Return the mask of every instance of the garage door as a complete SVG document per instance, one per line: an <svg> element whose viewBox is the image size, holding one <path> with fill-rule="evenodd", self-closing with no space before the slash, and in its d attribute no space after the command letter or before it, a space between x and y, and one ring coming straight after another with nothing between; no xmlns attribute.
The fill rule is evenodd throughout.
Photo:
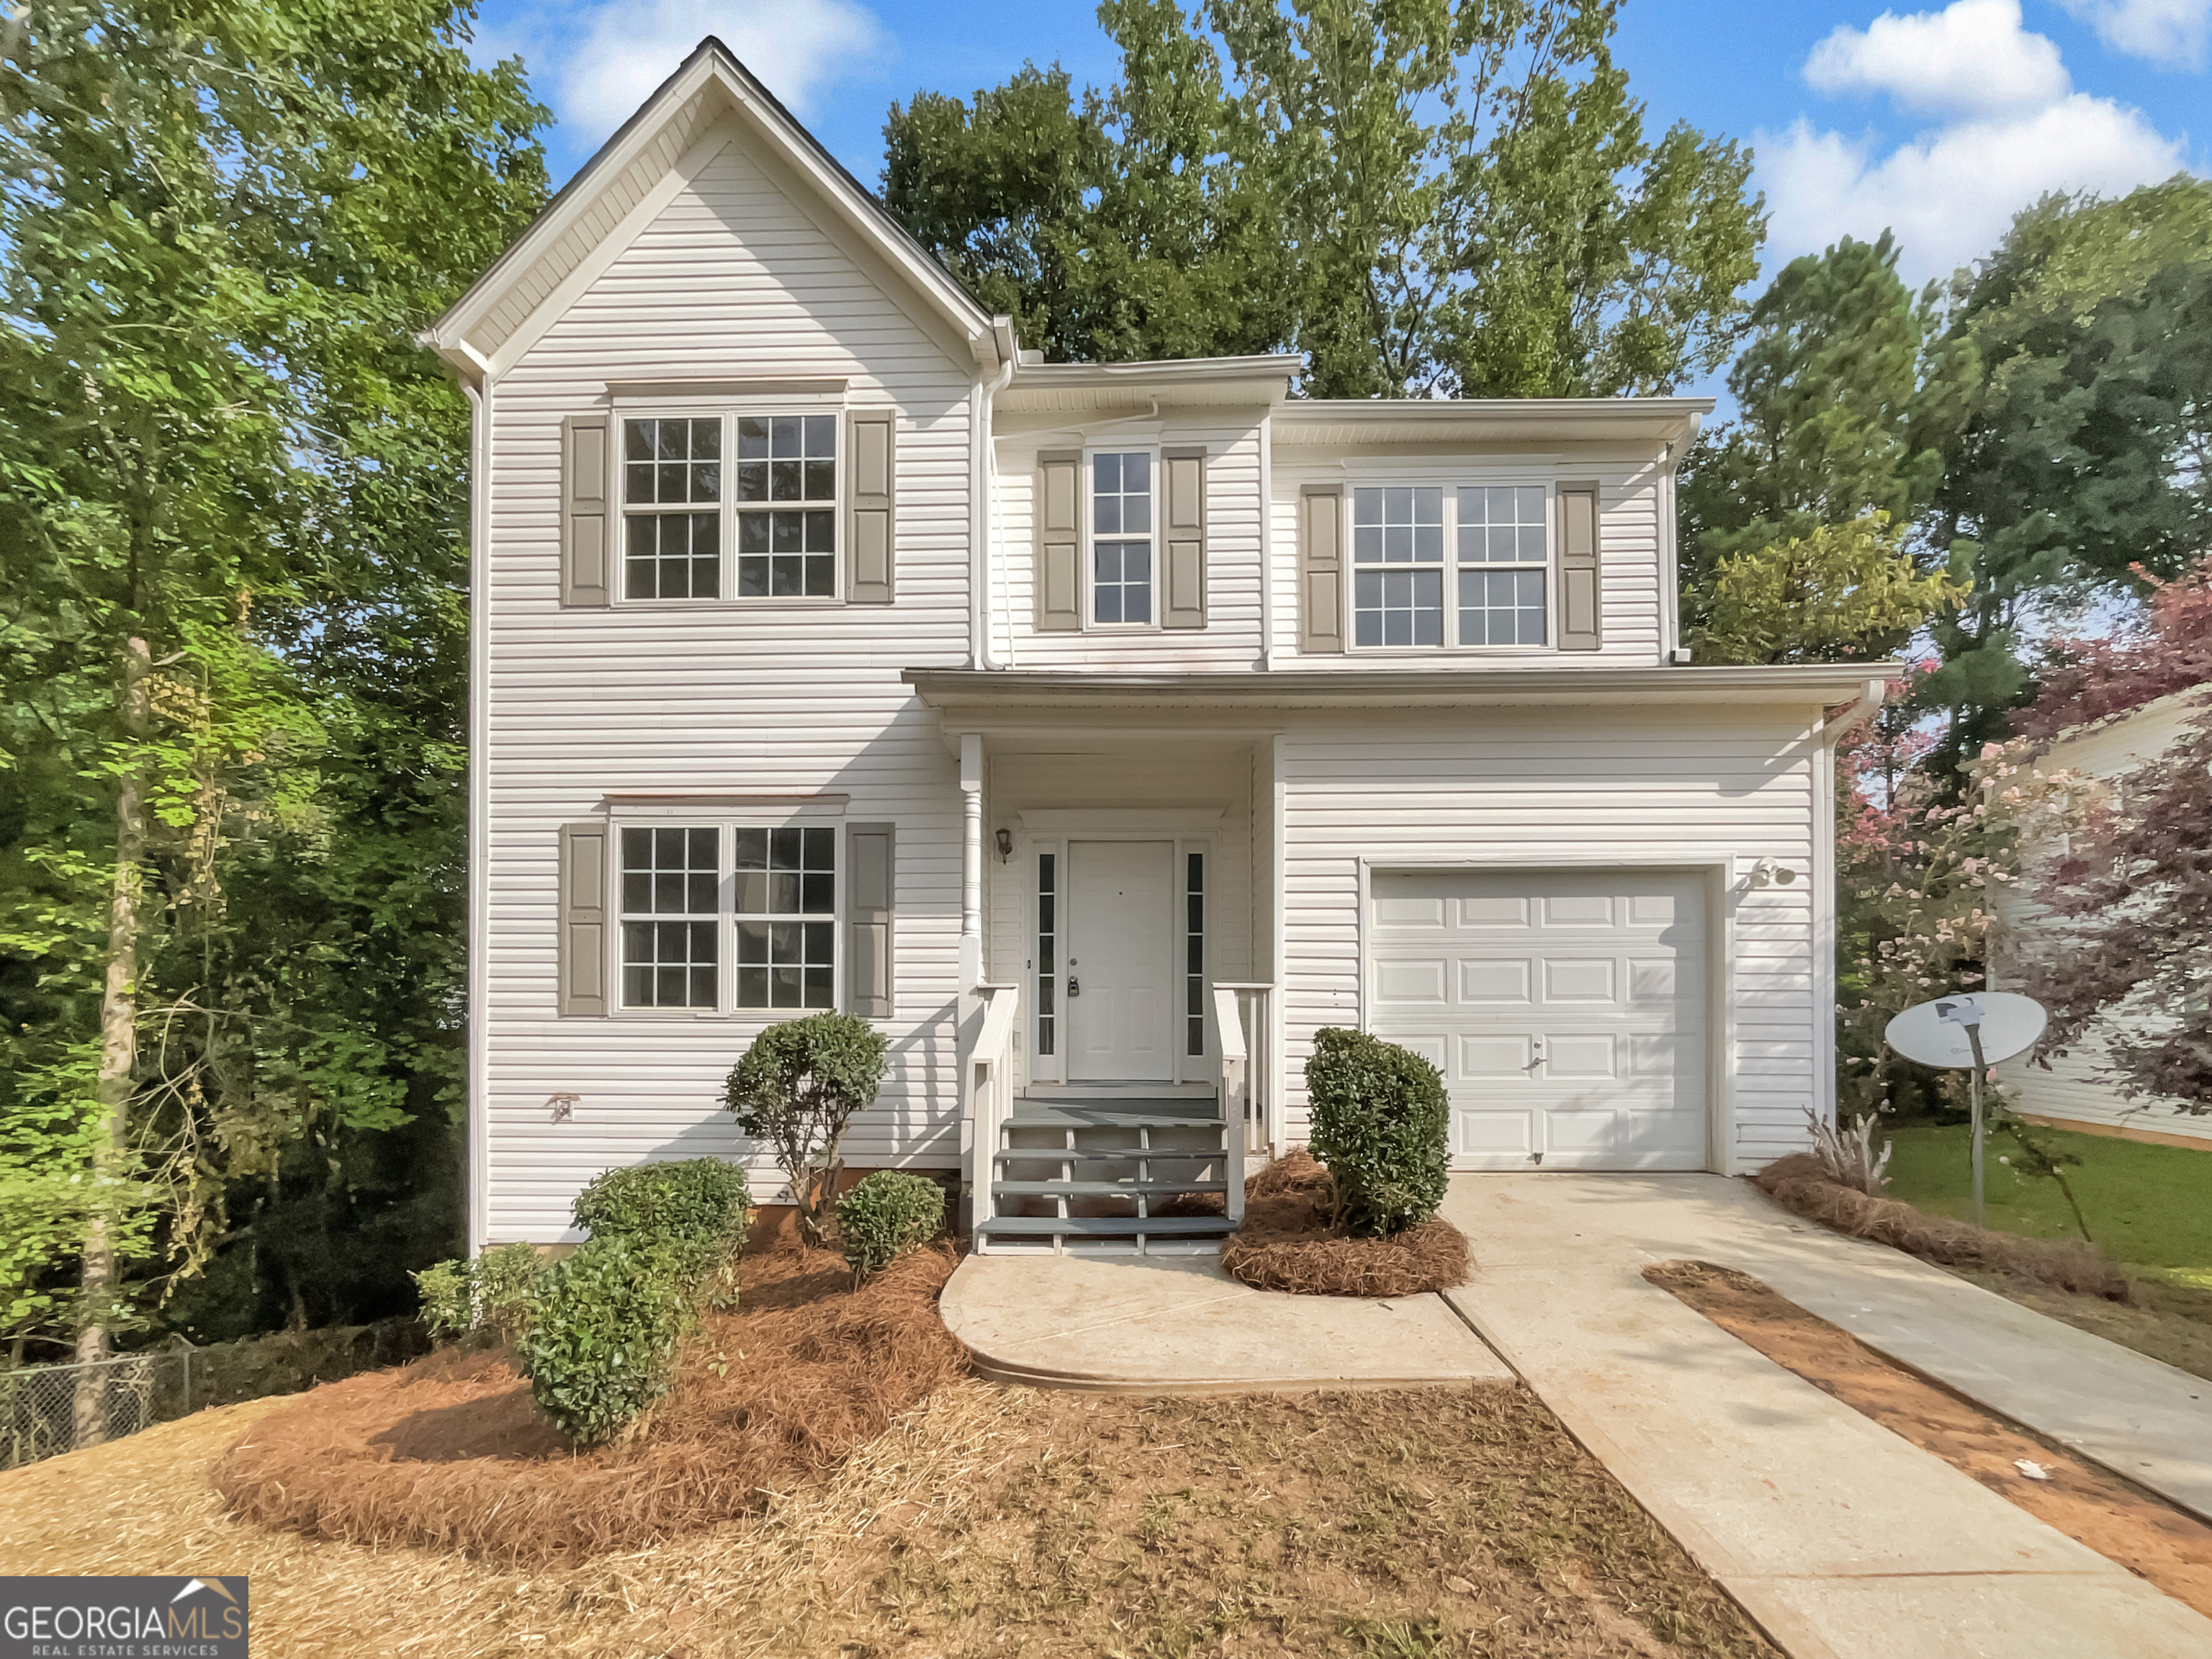
<svg viewBox="0 0 2212 1659"><path fill-rule="evenodd" d="M1706 1167L1704 880L1694 873L1541 872L1376 873L1372 879L1369 1029L1428 1057L1444 1074L1452 1100L1455 1166L1467 1169L1696 1170Z"/></svg>

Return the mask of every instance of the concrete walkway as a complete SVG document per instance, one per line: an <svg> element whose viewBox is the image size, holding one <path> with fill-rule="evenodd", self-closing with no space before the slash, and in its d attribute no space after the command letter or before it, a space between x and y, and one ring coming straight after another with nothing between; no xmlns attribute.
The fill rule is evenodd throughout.
<svg viewBox="0 0 2212 1659"><path fill-rule="evenodd" d="M1212 1256L1094 1258L985 1255L964 1260L943 1292L940 1306L946 1325L971 1351L982 1374L1005 1382L1133 1393L1200 1394L1331 1387L1384 1387L1512 1380L1511 1372L1436 1295L1372 1300L1297 1296L1255 1291L1224 1274Z"/></svg>
<svg viewBox="0 0 2212 1659"><path fill-rule="evenodd" d="M1741 1269L1877 1347L2150 1485L2197 1493L2212 1437L2206 1385L1880 1248L1847 1240L1786 1215L1747 1184L1716 1176L1456 1176L1443 1212L1471 1237L1476 1275L1449 1297L1604 1464L1797 1659L2203 1659L2212 1653L2212 1623L1770 1361L1640 1276L1651 1261L1692 1258Z"/></svg>

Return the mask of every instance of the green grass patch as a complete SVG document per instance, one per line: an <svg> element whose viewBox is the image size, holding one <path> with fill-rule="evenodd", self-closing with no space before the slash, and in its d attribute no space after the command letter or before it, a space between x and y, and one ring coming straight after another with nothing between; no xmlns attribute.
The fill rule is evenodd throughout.
<svg viewBox="0 0 2212 1659"><path fill-rule="evenodd" d="M2212 1152L2055 1130L2032 1131L2047 1146L2082 1159L2064 1170L2095 1242L2114 1260L2187 1282L2212 1285ZM1970 1135L1966 1125L1895 1130L1887 1194L1935 1214L1971 1220ZM1986 1225L2025 1236L2054 1239L2079 1237L2065 1198L2054 1181L2021 1174L1997 1159L2018 1155L2010 1136L2000 1132L1989 1137L1985 1176Z"/></svg>

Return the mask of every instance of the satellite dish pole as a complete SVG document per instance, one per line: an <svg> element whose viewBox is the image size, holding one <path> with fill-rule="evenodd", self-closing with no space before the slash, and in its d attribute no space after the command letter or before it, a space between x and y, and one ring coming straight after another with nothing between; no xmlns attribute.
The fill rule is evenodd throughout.
<svg viewBox="0 0 2212 1659"><path fill-rule="evenodd" d="M1984 1049L1984 1025L1990 1024L1994 1060L2007 1060L2031 1048L2042 1035L2048 1017L2039 1003L2016 994L1988 992L1936 998L1903 1011L1889 1022L1884 1035L1890 1047L1905 1059L1939 1067L1969 1070L1972 1128L1971 1162L1974 1223L1984 1225L1985 1127L1983 1097L1983 1076L1992 1058Z"/></svg>

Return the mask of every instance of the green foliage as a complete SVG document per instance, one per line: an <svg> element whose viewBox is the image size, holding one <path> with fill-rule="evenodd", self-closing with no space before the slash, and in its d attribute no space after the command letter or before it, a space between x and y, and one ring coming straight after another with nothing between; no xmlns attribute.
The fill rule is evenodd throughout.
<svg viewBox="0 0 2212 1659"><path fill-rule="evenodd" d="M695 1276L699 1260L696 1243L617 1236L589 1240L554 1266L533 1303L531 1328L519 1346L522 1369L540 1406L570 1439L583 1447L606 1443L634 1431L639 1419L670 1391L682 1342L696 1325L698 1315Z"/></svg>
<svg viewBox="0 0 2212 1659"><path fill-rule="evenodd" d="M1388 7L1326 8L1266 0L1211 0L1188 16L1171 0L1106 0L1100 19L1121 52L1121 75L1109 90L1075 94L1064 71L1028 69L969 104L927 93L891 111L886 127L885 201L985 305L1015 314L1025 337L1057 359L1094 361L1294 348L1308 356L1308 388L1318 395L1564 395L1660 390L1718 365L1741 320L1735 290L1755 275L1760 209L1746 197L1749 155L1678 124L1654 143L1609 52L1615 7L1606 0L1546 0L1504 8L1437 0Z"/></svg>
<svg viewBox="0 0 2212 1659"><path fill-rule="evenodd" d="M501 1341L513 1341L529 1330L532 1305L549 1270L546 1260L531 1243L518 1242L487 1249L472 1261L452 1258L410 1274L417 1288L422 1321L434 1337L487 1329Z"/></svg>
<svg viewBox="0 0 2212 1659"><path fill-rule="evenodd" d="M1339 1222L1355 1234L1389 1237L1433 1216L1448 1188L1450 1109L1441 1075L1431 1063L1404 1048L1356 1030L1324 1027L1316 1033L1314 1051L1304 1067L1310 1112L1310 1151L1329 1170L1336 1183Z"/></svg>
<svg viewBox="0 0 2212 1659"><path fill-rule="evenodd" d="M1896 274L1897 251L1887 232L1871 245L1846 237L1820 254L1802 256L1783 270L1750 311L1751 337L1728 375L1739 416L1706 438L1687 461L1680 489L1682 542L1688 554L1683 612L1692 630L1726 638L1738 630L1717 618L1718 571L1726 561L1769 551L1879 513L1901 529L1909 526L1942 479L1942 453L1974 366L1972 343L1942 338L1931 296L1916 301ZM1863 642L1843 635L1829 647L1837 655L1875 655L1896 644L1898 607L1875 606ZM1792 660L1751 653L1728 660Z"/></svg>
<svg viewBox="0 0 2212 1659"><path fill-rule="evenodd" d="M573 1203L574 1219L593 1237L631 1236L685 1239L726 1247L742 1241L750 1218L750 1198L744 1170L720 1158L702 1158L690 1160L651 1163L604 1171L586 1187Z"/></svg>
<svg viewBox="0 0 2212 1659"><path fill-rule="evenodd" d="M2003 733L2003 712L2027 692L2030 678L2018 655L2023 631L2054 608L2142 590L2136 571L2172 579L2212 541L2212 183L2185 175L2113 198L2051 196L2020 215L1993 255L1954 279L1949 333L1972 349L1982 369L1947 453L1942 485L1929 511L1928 532L1939 545L1968 544L1976 587L1973 603L1936 636L1946 665L1924 690L1930 700L1962 710L1945 750L1953 765Z"/></svg>
<svg viewBox="0 0 2212 1659"><path fill-rule="evenodd" d="M505 246L544 198L545 179L519 64L479 71L467 61L468 9L439 0L40 3L0 28L0 1194L76 1193L76 1204L0 1199L0 1298L14 1328L46 1335L127 1312L126 1299L82 1307L61 1287L90 1225L118 1237L126 1275L161 1264L170 1322L208 1336L397 1311L409 1301L406 1269L451 1250L457 1229L465 616L465 406L412 334ZM100 1040L103 986L112 958L130 987L110 1028L138 1041ZM107 906L121 894L134 926L111 936Z"/></svg>
<svg viewBox="0 0 2212 1659"><path fill-rule="evenodd" d="M924 1176L884 1170L870 1175L854 1185L836 1204L839 1241L857 1279L872 1274L900 1255L929 1243L943 1229L945 1212L944 1188Z"/></svg>
<svg viewBox="0 0 2212 1659"><path fill-rule="evenodd" d="M1787 663L1877 659L1898 650L1929 617L1953 611L1966 599L1968 586L1940 571L1923 574L1903 544L1905 526L1890 525L1887 514L1877 511L1845 524L1815 526L1806 537L1723 559L1706 597L1707 623L1694 635L1697 660L1717 663Z"/></svg>
<svg viewBox="0 0 2212 1659"><path fill-rule="evenodd" d="M769 1027L756 1038L726 1079L725 1102L742 1133L769 1146L787 1181L806 1241L819 1245L842 1165L841 1139L851 1116L873 1103L888 1066L888 1039L866 1021L854 1016L820 1012Z"/></svg>

